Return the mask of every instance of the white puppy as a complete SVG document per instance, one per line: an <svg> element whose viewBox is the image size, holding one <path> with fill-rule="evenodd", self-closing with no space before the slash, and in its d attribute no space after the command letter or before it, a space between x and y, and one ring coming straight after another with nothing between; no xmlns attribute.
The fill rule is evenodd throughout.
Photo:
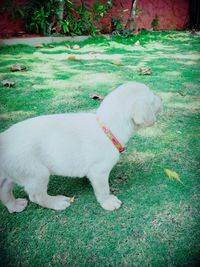
<svg viewBox="0 0 200 267"><path fill-rule="evenodd" d="M115 196L110 193L109 186L109 175L111 170L118 160L121 151L136 129L153 125L156 120L155 114L161 109L161 102L159 97L154 95L144 84L130 82L119 87L107 96L101 104L96 113L86 113L62 114L41 116L23 121L14 125L7 130L0 134L0 199L10 212L20 212L25 209L27 203L27 199L15 199L12 193L13 182L23 186L28 195L30 200L44 207L56 210L62 210L66 208L70 205L70 198L63 196L48 196L47 191L49 177L51 174L55 175L77 177L88 177L93 187L97 200L104 209L109 210L118 209L121 205L121 201Z"/></svg>

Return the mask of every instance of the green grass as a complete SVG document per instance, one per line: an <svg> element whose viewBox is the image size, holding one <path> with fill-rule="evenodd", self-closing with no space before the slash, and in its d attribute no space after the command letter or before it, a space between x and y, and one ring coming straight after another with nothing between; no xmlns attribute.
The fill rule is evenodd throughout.
<svg viewBox="0 0 200 267"><path fill-rule="evenodd" d="M141 131L129 141L126 153L121 156L120 160L111 173L110 180L111 189L125 204L116 212L105 212L96 201L90 183L85 179L76 179L53 176L49 185L49 194L63 194L76 197L75 201L66 211L58 212L42 208L31 202L23 213L9 214L4 207L0 204L0 246L0 266L131 266L197 266L199 259L200 224L199 211L199 188L200 108L200 37L192 37L187 33L168 32L166 33L143 33L134 38L124 39L118 38L110 40L103 38L90 39L80 43L81 50L74 51L66 47L66 43L56 44L52 49L48 45L38 49L21 45L1 48L0 80L9 79L15 82L15 87L7 88L0 84L0 127L2 131L14 123L30 117L46 114L95 110L100 103L90 99L88 94L95 93L106 95L122 83L129 81L138 81L146 84L163 99L164 110L154 127ZM175 171L180 175L183 185L168 179L164 173L165 167ZM28 71L11 73L9 67L17 62L26 65ZM140 77L139 72L140 67L151 67L152 75ZM15 186L15 197L27 197L22 188ZM71 53L83 60L74 62L66 59ZM125 66L113 66L111 61L121 61ZM138 39L141 45L134 45Z"/></svg>

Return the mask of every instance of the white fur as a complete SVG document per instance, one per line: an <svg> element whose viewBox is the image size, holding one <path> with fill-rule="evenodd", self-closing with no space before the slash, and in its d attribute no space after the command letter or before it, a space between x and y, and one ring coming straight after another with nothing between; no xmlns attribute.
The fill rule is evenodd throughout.
<svg viewBox="0 0 200 267"><path fill-rule="evenodd" d="M151 126L155 121L155 115L161 108L161 100L151 92L144 84L133 83L127 83L119 87L107 96L101 104L96 113L74 113L41 116L23 121L14 125L7 130L0 134L0 199L10 212L20 212L27 206L27 200L23 199L15 199L12 193L13 182L23 186L28 195L30 200L44 207L59 210L64 209L70 205L69 197L61 196L48 196L47 191L48 181L51 174L63 176L82 177L87 176L93 187L97 200L104 209L109 210L118 209L121 205L121 201L116 197L110 193L109 184L109 175L111 170L119 158L119 152L102 130L96 120L97 115L110 130L124 147L137 128L142 127Z"/></svg>

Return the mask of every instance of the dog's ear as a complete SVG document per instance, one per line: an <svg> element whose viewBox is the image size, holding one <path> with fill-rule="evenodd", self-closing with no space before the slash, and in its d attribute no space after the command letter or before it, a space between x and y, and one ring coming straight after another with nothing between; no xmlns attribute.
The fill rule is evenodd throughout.
<svg viewBox="0 0 200 267"><path fill-rule="evenodd" d="M132 118L135 124L141 127L146 127L151 126L155 123L156 119L154 110L153 109L149 103L136 103L138 104L133 107L132 116Z"/></svg>

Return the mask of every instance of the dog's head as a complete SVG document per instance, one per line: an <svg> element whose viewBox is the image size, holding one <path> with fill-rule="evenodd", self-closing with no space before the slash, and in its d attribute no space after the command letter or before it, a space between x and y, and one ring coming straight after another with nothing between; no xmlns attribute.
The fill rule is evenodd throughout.
<svg viewBox="0 0 200 267"><path fill-rule="evenodd" d="M156 114L162 110L162 106L161 99L157 96L145 85L140 83L134 82L128 82L120 86L106 97L101 104L101 105L97 111L97 114L103 121L108 122L109 126L112 122L113 125L116 121L116 118L133 122L136 127L146 127L150 126L154 124L156 120Z"/></svg>
<svg viewBox="0 0 200 267"><path fill-rule="evenodd" d="M162 110L162 104L161 99L146 87L135 95L136 97L131 109L131 118L136 126L143 127L148 127L153 125L156 121L156 114Z"/></svg>

